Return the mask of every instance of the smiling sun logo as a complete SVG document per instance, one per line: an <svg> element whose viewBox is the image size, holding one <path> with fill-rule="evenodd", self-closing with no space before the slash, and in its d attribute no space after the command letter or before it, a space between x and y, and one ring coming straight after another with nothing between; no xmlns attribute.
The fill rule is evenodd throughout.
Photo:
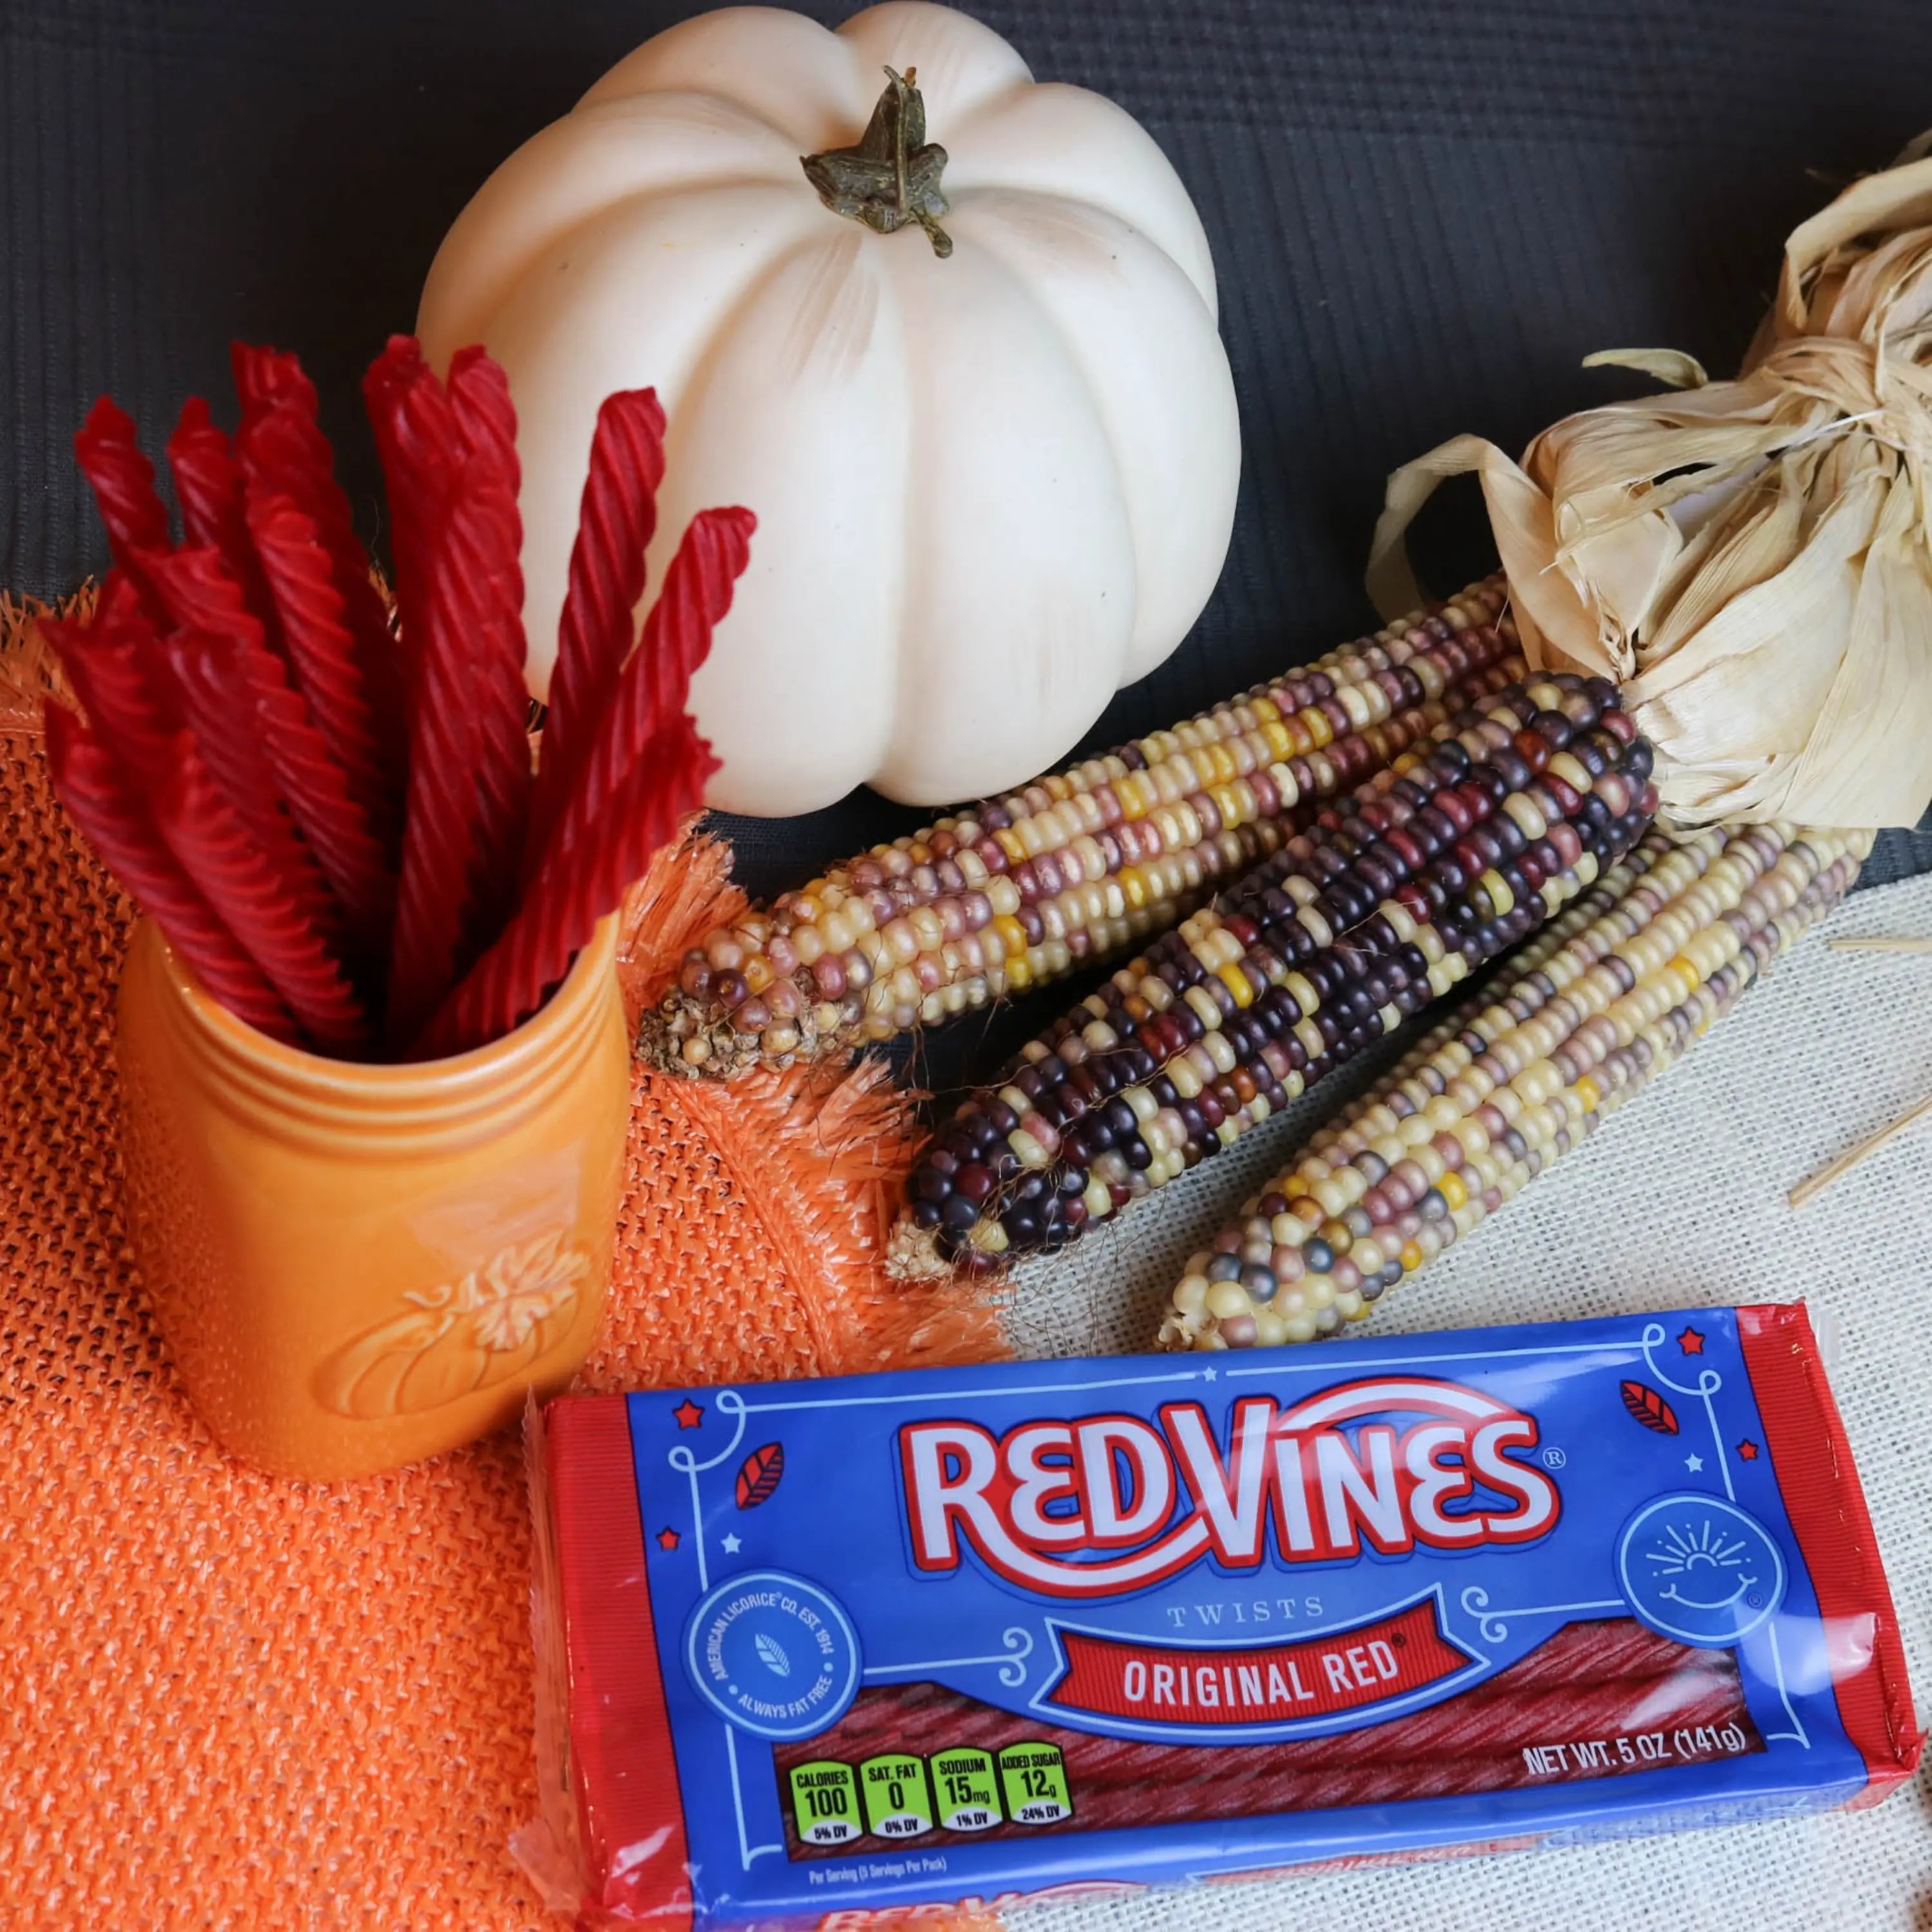
<svg viewBox="0 0 1932 1932"><path fill-rule="evenodd" d="M1734 1645L1771 1616L1782 1599L1786 1576L1784 1559L1774 1538L1755 1518L1721 1498L1689 1494L1663 1497L1644 1507L1627 1525L1619 1542L1617 1565L1625 1595L1640 1617L1666 1635L1696 1645Z"/></svg>

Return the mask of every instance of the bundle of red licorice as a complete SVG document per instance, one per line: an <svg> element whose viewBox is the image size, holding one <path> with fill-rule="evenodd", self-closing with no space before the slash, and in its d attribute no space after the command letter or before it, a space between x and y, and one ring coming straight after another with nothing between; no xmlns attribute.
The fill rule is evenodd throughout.
<svg viewBox="0 0 1932 1932"><path fill-rule="evenodd" d="M108 531L113 563L92 619L46 626L86 718L50 705L46 727L53 780L67 808L134 898L224 1006L272 1036L340 1058L424 1059L466 1051L506 1034L542 1005L595 927L700 799L715 762L685 709L688 686L746 562L755 518L742 508L701 511L687 528L638 638L634 625L664 465L662 412L652 390L612 394L598 416L544 728L533 756L525 681L514 413L502 370L478 348L460 351L440 380L412 338L394 338L363 384L386 481L395 579L393 621L354 532L310 384L294 356L237 344L232 354L241 423L232 440L198 398L188 402L166 448L183 532L178 544L128 417L104 398L76 442Z"/></svg>

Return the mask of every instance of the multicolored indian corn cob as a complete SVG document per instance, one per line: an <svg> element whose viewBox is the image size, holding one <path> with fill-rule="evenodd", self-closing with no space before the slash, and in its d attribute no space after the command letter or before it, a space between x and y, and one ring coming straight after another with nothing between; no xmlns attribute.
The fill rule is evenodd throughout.
<svg viewBox="0 0 1932 1932"><path fill-rule="evenodd" d="M685 956L677 984L642 1029L640 1050L660 1067L716 1077L892 1038L1116 954L1175 922L1228 878L1276 850L1311 802L1338 796L1441 725L1450 712L1522 674L1500 575L1479 582L1432 613L1418 613L1181 724L940 820L934 826L830 868L823 877L713 932Z"/></svg>
<svg viewBox="0 0 1932 1932"><path fill-rule="evenodd" d="M1187 1266L1174 1290L1159 1340L1171 1348L1234 1347L1314 1340L1366 1317L1383 1294L1486 1218L1688 1051L1767 966L1844 896L1871 845L1871 835L1766 826L1702 832L1681 844L1654 832L1525 953L1505 988L1491 989L1434 1030L1378 1085L1324 1130Z"/></svg>
<svg viewBox="0 0 1932 1932"><path fill-rule="evenodd" d="M1058 1245L1223 1148L1488 960L1519 942L1581 892L1641 836L1656 805L1649 752L1605 681L1562 675L1528 680L1460 716L1430 746L1402 755L1342 806L1322 811L1312 826L1058 1020L940 1127L913 1172L892 1262L908 1276L953 1264L989 1267L1008 1254Z"/></svg>

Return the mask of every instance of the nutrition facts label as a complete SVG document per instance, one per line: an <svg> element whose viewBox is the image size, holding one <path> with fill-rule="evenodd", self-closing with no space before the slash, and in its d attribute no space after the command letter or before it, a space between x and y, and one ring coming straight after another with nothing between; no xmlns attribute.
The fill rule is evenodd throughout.
<svg viewBox="0 0 1932 1932"><path fill-rule="evenodd" d="M999 1774L1008 1816L1020 1824L1044 1825L1058 1822L1074 1815L1062 1753L1058 1746L1030 1741L1004 1747L998 1754Z"/></svg>
<svg viewBox="0 0 1932 1932"><path fill-rule="evenodd" d="M858 1768L868 1832L880 1838L900 1840L916 1837L933 1828L934 1819L924 1760L915 1755L886 1754L866 1760Z"/></svg>
<svg viewBox="0 0 1932 1932"><path fill-rule="evenodd" d="M862 1831L855 1773L850 1766L832 1761L816 1761L793 1767L788 1780L796 1827L801 1840L814 1846L837 1846L859 1837Z"/></svg>
<svg viewBox="0 0 1932 1932"><path fill-rule="evenodd" d="M988 1752L975 1748L937 1753L929 1761L939 1809L939 1822L948 1830L973 1832L986 1829L1003 1821L994 1757Z"/></svg>
<svg viewBox="0 0 1932 1932"><path fill-rule="evenodd" d="M1056 1744L1022 1741L993 1751L966 1745L922 1756L888 1753L853 1764L827 1759L796 1764L785 1775L787 1792L798 1838L806 1846L830 1848L848 1844L865 1836L897 1842L917 1838L938 1828L959 1833L987 1831L1003 1824L1046 1826L1075 1815L1062 1752Z"/></svg>

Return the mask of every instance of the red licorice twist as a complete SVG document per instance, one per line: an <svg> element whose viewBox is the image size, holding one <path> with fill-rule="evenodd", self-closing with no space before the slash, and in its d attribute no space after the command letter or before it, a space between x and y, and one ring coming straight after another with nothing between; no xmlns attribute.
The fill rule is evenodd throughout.
<svg viewBox="0 0 1932 1932"><path fill-rule="evenodd" d="M296 907L332 934L339 935L344 920L314 852L303 843L284 801L273 744L257 715L254 693L260 686L282 682L281 665L266 649L258 622L243 606L240 590L210 550L184 548L157 563L156 582L178 629L167 641L167 652L186 724L215 786L259 844L264 862Z"/></svg>
<svg viewBox="0 0 1932 1932"><path fill-rule="evenodd" d="M562 806L574 788L635 637L634 610L645 586L646 553L656 529L656 495L664 468L664 414L653 388L614 393L598 410L550 680L526 864L526 874L536 868Z"/></svg>
<svg viewBox="0 0 1932 1932"><path fill-rule="evenodd" d="M294 1043L298 1030L287 1007L161 838L142 803L127 782L120 754L92 735L71 712L50 704L45 714L51 782L65 809L142 912L159 924L171 945L220 1004L248 1024L279 1040Z"/></svg>
<svg viewBox="0 0 1932 1932"><path fill-rule="evenodd" d="M245 521L243 476L226 434L212 422L206 400L191 397L184 405L166 448L186 544L212 550L241 590L246 608L262 624L271 649L278 646L272 608Z"/></svg>
<svg viewBox="0 0 1932 1932"><path fill-rule="evenodd" d="M1489 1682L1438 1705L1347 1732L1266 1744L1160 1743L1106 1736L1025 1720L931 1682L866 1691L832 1732L778 1754L780 1774L808 1756L856 1762L889 1748L916 1754L968 1746L994 1750L1022 1736L1057 1745L1064 1753L1078 1828L1241 1816L1486 1792L1547 1780L1525 1750L1555 1740L1735 1727L1744 1751L1762 1749L1744 1700L1734 1656L1676 1645L1623 1618L1571 1626ZM1608 1766L1560 1774L1600 1776L1647 1767L1649 1760L1618 1756Z"/></svg>
<svg viewBox="0 0 1932 1932"><path fill-rule="evenodd" d="M692 676L710 650L714 628L729 610L736 580L746 566L757 519L749 510L736 507L702 510L688 526L644 628L639 647L624 665L545 850L547 863L566 853L600 825L646 744L670 721L683 712Z"/></svg>
<svg viewBox="0 0 1932 1932"><path fill-rule="evenodd" d="M175 736L181 724L179 698L171 670L137 590L118 567L110 573L91 620L43 618L40 624L91 723L93 736L144 784L156 780L172 759Z"/></svg>
<svg viewBox="0 0 1932 1932"><path fill-rule="evenodd" d="M184 629L171 635L166 646L181 694L188 735L212 785L253 842L265 871L295 908L334 946L345 936L346 916L331 892L315 853L296 835L294 823L281 802L248 669L231 640Z"/></svg>
<svg viewBox="0 0 1932 1932"><path fill-rule="evenodd" d="M268 762L288 809L325 877L340 910L338 923L359 968L368 968L386 945L394 907L395 880L384 842L376 834L364 807L350 795L345 776L316 725L301 694L287 686L280 662L262 650L242 654L238 665L254 705Z"/></svg>
<svg viewBox="0 0 1932 1932"><path fill-rule="evenodd" d="M262 644L261 629L240 602L238 588L206 550L181 550L156 566L161 592L177 620L221 643L219 651L197 650L193 725L213 776L262 842L272 865L326 930L346 936L362 959L381 950L394 903L394 881L386 851L364 806L350 796L348 779L316 728L300 692L290 690L285 664ZM174 654L174 669L186 710L189 674ZM290 818L308 845L290 837Z"/></svg>
<svg viewBox="0 0 1932 1932"><path fill-rule="evenodd" d="M412 660L420 653L430 622L430 569L438 530L454 483L458 439L446 396L425 365L413 338L393 337L365 374L362 388L384 476L389 509L393 589L407 653ZM413 706L415 663L412 661L410 688L405 694L406 706Z"/></svg>
<svg viewBox="0 0 1932 1932"><path fill-rule="evenodd" d="M717 764L687 718L680 716L644 748L632 772L609 802L598 834L547 862L508 927L443 1004L406 1057L424 1060L465 1051L512 1030L537 1010L565 975L574 955L590 939L598 920L617 907L627 886L644 873L652 856L674 837L683 817L701 804L705 784Z"/></svg>
<svg viewBox="0 0 1932 1932"><path fill-rule="evenodd" d="M395 338L369 370L364 388L388 488L402 639L398 641L357 544L310 384L293 356L236 345L242 424L232 447L199 398L186 404L167 446L187 537L177 548L130 420L104 400L76 440L116 554L94 622L47 626L91 724L61 712L48 726L57 780L76 819L220 1000L274 1036L352 1056L373 1048L376 994L392 1049L455 1052L508 1032L544 1001L603 918L700 800L714 761L682 706L748 554L749 512L705 512L688 531L636 653L627 652L662 466L663 415L649 392L615 398L602 414L576 567L548 788L550 863L537 865L528 827L535 794L524 683L516 420L504 374L478 349L457 355L446 388L409 338Z"/></svg>
<svg viewBox="0 0 1932 1932"><path fill-rule="evenodd" d="M158 823L182 867L284 1000L308 1041L322 1051L350 1058L366 1052L371 1042L364 1010L312 920L292 897L240 819L230 808L194 747L188 746L155 802Z"/></svg>
<svg viewBox="0 0 1932 1932"><path fill-rule="evenodd" d="M154 615L158 609L148 574L151 560L169 548L170 536L167 514L155 489L153 466L139 448L133 420L107 398L98 400L74 441L78 463L91 488L106 529L113 562L127 574Z"/></svg>
<svg viewBox="0 0 1932 1932"><path fill-rule="evenodd" d="M469 962L464 950L482 802L475 772L477 728L467 658L469 593L449 533L459 438L446 393L425 366L414 340L395 338L364 384L394 511L397 588L406 634L413 636L407 808L389 980L386 1030L392 1048L400 1049L414 1039Z"/></svg>
<svg viewBox="0 0 1932 1932"><path fill-rule="evenodd" d="M1495 1708L1502 1720L1448 1743L1404 1719L1379 1728L1393 1734L1378 1751L1302 1754L1249 1746L1214 1752L1210 1765L1198 1754L1184 1774L1142 1760L1119 1760L1109 1790L1135 1792L1158 1787L1174 1815L1202 1818L1370 1801L1336 1793L1378 1788L1384 1798L1436 1796L1459 1790L1454 1766L1498 1766L1507 1779L1527 1774L1523 1750L1556 1738L1584 1736L1607 1738L1669 1728L1723 1726L1746 1716L1734 1666L1726 1675L1672 1692L1666 1678L1644 1688L1655 1702L1654 1715L1645 1715L1641 1698L1634 1714L1628 1686L1609 1686L1598 1700L1579 1699L1573 1707L1584 1730L1556 1732L1522 1722L1522 1714L1508 1702Z"/></svg>
<svg viewBox="0 0 1932 1932"><path fill-rule="evenodd" d="M289 662L298 688L352 798L386 837L391 834L390 814L398 802L389 796L380 732L328 553L320 540L314 518L292 497L275 490L250 491L247 508L248 525L274 606Z"/></svg>
<svg viewBox="0 0 1932 1932"><path fill-rule="evenodd" d="M472 874L476 913L472 938L480 946L494 938L513 906L524 862L532 790L532 761L525 658L515 416L502 370L479 347L460 350L450 363L447 391L466 451L464 502L452 528L470 570L476 627L472 641L479 676L478 780L482 803L478 845Z"/></svg>
<svg viewBox="0 0 1932 1932"><path fill-rule="evenodd" d="M659 722L685 707L692 680L710 651L712 630L730 610L736 579L746 568L758 518L748 508L731 507L702 510L694 515L667 573L663 588L645 620L636 660L646 675L642 715ZM622 729L637 730L640 701L620 679L617 706L632 722ZM606 748L620 741L619 734L607 730L601 742Z"/></svg>
<svg viewBox="0 0 1932 1932"><path fill-rule="evenodd" d="M302 836L291 866L286 853L286 820L272 826L262 850L282 868L296 903L311 908L311 919L364 970L381 954L396 902L396 881L364 812L352 799L298 692L290 690L280 661L262 650L236 650L230 640L212 640L187 631L170 641L198 745L208 746L228 728L244 728L262 742L258 760L208 755L208 769L222 788L248 788L266 773ZM224 780L218 766L248 765Z"/></svg>
<svg viewBox="0 0 1932 1932"><path fill-rule="evenodd" d="M634 654L624 667L596 742L548 846L544 866L508 927L410 1048L411 1058L433 1058L508 1031L541 1004L574 954L687 812L697 808L716 762L682 710L691 675L708 652L716 625L728 610L736 579L747 563L755 519L748 510L729 508L700 512L686 532Z"/></svg>
<svg viewBox="0 0 1932 1932"><path fill-rule="evenodd" d="M231 349L236 384L244 410L236 448L250 490L286 495L308 518L330 562L332 577L362 674L364 694L375 728L389 803L378 817L399 824L405 774L406 729L403 650L392 633L387 608L373 580L368 553L355 536L349 501L334 478L333 452L319 424L316 394L295 356L238 343Z"/></svg>

